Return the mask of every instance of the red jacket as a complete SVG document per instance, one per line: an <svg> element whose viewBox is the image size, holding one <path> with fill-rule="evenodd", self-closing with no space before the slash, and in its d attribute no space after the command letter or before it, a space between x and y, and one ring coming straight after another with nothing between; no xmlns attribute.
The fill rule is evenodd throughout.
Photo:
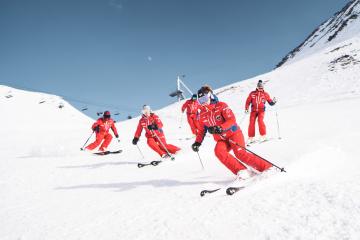
<svg viewBox="0 0 360 240"><path fill-rule="evenodd" d="M198 108L199 110L200 104L195 100L196 101L189 99L191 100L187 100L183 105L181 109L183 113L185 110L185 108L188 115L197 114Z"/></svg>
<svg viewBox="0 0 360 240"><path fill-rule="evenodd" d="M98 126L99 126L99 132L98 130L97 134L104 134L109 132L110 128L111 128L115 136L118 136L118 134L117 130L115 126L115 123L113 119L104 120L103 118L99 118L92 126L92 130L93 129Z"/></svg>
<svg viewBox="0 0 360 240"><path fill-rule="evenodd" d="M236 122L235 116L231 110L226 103L222 102L218 102L213 104L201 106L200 109L199 118L198 116L199 126L200 126L196 137L196 142L201 143L206 133L208 127L215 126L220 126L223 130L221 136L218 134L213 134L215 141L218 141L228 137L232 136L234 132L240 129Z"/></svg>
<svg viewBox="0 0 360 240"><path fill-rule="evenodd" d="M145 135L147 138L151 137L155 137L155 134L152 132L154 132L160 137L164 136L163 135L163 133L162 129L163 125L160 119L156 114L152 113L151 113L149 117L142 115L142 117L139 121L135 135L136 138L140 138L143 129L146 131ZM154 124L154 123L158 126L158 130L149 130L147 127L150 125Z"/></svg>
<svg viewBox="0 0 360 240"><path fill-rule="evenodd" d="M265 105L267 101L270 105L274 105L275 104L271 98L270 97L268 93L263 90L260 90L256 89L256 90L251 92L248 97L246 101L245 108L247 111L249 108L250 103L251 105L251 111L254 112L264 112L265 110Z"/></svg>

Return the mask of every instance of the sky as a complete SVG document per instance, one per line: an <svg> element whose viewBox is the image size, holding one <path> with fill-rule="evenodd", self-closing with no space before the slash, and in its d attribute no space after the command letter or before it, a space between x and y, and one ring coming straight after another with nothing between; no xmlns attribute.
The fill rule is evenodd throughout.
<svg viewBox="0 0 360 240"><path fill-rule="evenodd" d="M297 46L318 26L346 5L347 0L221 0L48 0L0 0L0 84L30 90L50 93L62 96L79 109L88 108L84 113L94 118L99 111L110 110L120 120L140 114L141 105L148 104L154 109L159 109L177 100L167 95L176 89L176 77L186 75L182 79L193 92L205 83L217 88L270 71L290 51Z"/></svg>

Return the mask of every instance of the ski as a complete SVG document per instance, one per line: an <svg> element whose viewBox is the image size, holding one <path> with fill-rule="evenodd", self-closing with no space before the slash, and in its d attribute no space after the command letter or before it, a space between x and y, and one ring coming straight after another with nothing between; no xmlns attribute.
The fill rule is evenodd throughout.
<svg viewBox="0 0 360 240"><path fill-rule="evenodd" d="M203 190L200 192L200 196L202 197L206 195L207 194L213 193L216 192L222 188L215 188L217 189L207 190Z"/></svg>
<svg viewBox="0 0 360 240"><path fill-rule="evenodd" d="M236 177L236 179L232 181L226 185L225 186L212 189L205 189L200 192L200 196L203 197L206 195L207 195L220 191L218 190L222 190L226 189L231 186L235 183L239 181L238 180Z"/></svg>
<svg viewBox="0 0 360 240"><path fill-rule="evenodd" d="M225 190L226 195L230 195L229 196L233 195L243 189L257 182L267 178L267 177L271 176L277 172L279 171L276 169L271 169L273 170L268 170L264 172L254 175L251 177L247 179L241 180L237 178L226 185L225 186L212 189L207 189L203 190L200 192L200 196L203 197L207 195L209 195L216 192L222 192Z"/></svg>
<svg viewBox="0 0 360 240"><path fill-rule="evenodd" d="M154 160L156 161L152 161L148 163L139 163L137 164L138 168L141 168L147 166L156 166L162 162L161 160Z"/></svg>
<svg viewBox="0 0 360 240"><path fill-rule="evenodd" d="M226 194L231 196L232 195L239 191L240 190L246 187L243 186L241 187L228 187L226 190Z"/></svg>
<svg viewBox="0 0 360 240"><path fill-rule="evenodd" d="M268 142L272 140L274 140L274 138L269 138L262 141L257 142L260 144Z"/></svg>
<svg viewBox="0 0 360 240"><path fill-rule="evenodd" d="M122 152L122 150L118 150L116 151L111 151L97 152L96 152L92 154L99 155L104 155L113 154L117 154Z"/></svg>
<svg viewBox="0 0 360 240"><path fill-rule="evenodd" d="M175 159L176 158L172 155L167 156L169 157L164 158L161 160L156 160L146 163L139 163L137 164L138 168L141 168L147 166L156 166L160 164L162 162L169 160L174 161Z"/></svg>
<svg viewBox="0 0 360 240"><path fill-rule="evenodd" d="M184 140L188 141L189 140L194 139L194 137L188 137L184 138L180 138L177 140L181 141L185 141Z"/></svg>
<svg viewBox="0 0 360 240"><path fill-rule="evenodd" d="M234 194L245 187L248 183L247 184L245 183L249 180L239 181L239 179L235 179L234 181L223 187L211 189L207 189L203 190L200 192L200 196L203 197L212 193L218 192L220 190L225 190L225 193L228 195L232 195Z"/></svg>
<svg viewBox="0 0 360 240"><path fill-rule="evenodd" d="M256 144L262 144L268 142L272 140L274 140L274 138L269 138L261 141L259 140L255 140L255 141L251 143L247 143L246 146L249 147L250 147Z"/></svg>
<svg viewBox="0 0 360 240"><path fill-rule="evenodd" d="M278 172L278 169L274 169L274 168L261 173L260 173L242 181L238 181L238 184L230 185L230 187L227 187L226 190L226 194L230 196L231 196L243 189L249 186L257 183L273 175Z"/></svg>

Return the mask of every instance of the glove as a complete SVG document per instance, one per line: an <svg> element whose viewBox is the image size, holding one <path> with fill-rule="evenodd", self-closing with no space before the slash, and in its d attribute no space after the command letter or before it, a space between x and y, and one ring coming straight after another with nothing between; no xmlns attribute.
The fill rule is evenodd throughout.
<svg viewBox="0 0 360 240"><path fill-rule="evenodd" d="M155 124L151 124L150 126L149 124L147 128L150 130L158 130L158 126Z"/></svg>
<svg viewBox="0 0 360 240"><path fill-rule="evenodd" d="M273 101L274 105L277 101L278 100L274 97L272 101Z"/></svg>
<svg viewBox="0 0 360 240"><path fill-rule="evenodd" d="M139 138L135 137L134 137L132 141L132 142L133 145L137 145L137 143L139 140Z"/></svg>
<svg viewBox="0 0 360 240"><path fill-rule="evenodd" d="M208 128L208 132L211 134L218 134L222 133L223 130L222 129L220 126L212 126Z"/></svg>
<svg viewBox="0 0 360 240"><path fill-rule="evenodd" d="M198 142L194 142L192 145L192 150L196 152L200 151L199 150L200 145L201 147L201 143Z"/></svg>
<svg viewBox="0 0 360 240"><path fill-rule="evenodd" d="M93 131L97 133L99 133L100 129L100 127L98 124L96 127L92 128Z"/></svg>
<svg viewBox="0 0 360 240"><path fill-rule="evenodd" d="M116 138L119 138L119 135L115 135Z"/></svg>
<svg viewBox="0 0 360 240"><path fill-rule="evenodd" d="M249 110L247 108L245 111L245 114L248 114L249 112Z"/></svg>

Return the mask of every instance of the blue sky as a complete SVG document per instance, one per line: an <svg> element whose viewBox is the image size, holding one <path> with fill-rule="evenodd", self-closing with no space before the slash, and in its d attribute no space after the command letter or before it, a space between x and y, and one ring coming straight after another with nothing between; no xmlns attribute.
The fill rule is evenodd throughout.
<svg viewBox="0 0 360 240"><path fill-rule="evenodd" d="M304 40L317 26L342 8L349 1L343 0L247 0L81 0L0 0L0 84L51 93L62 96L79 108L86 106L90 109L86 113L95 118L95 112L107 109L120 113L117 119L123 119L129 115L137 115L142 105L146 103L156 109L175 101L167 95L176 88L176 76L185 74L184 82L195 92L202 84L207 83L216 88L269 71L291 50Z"/></svg>

